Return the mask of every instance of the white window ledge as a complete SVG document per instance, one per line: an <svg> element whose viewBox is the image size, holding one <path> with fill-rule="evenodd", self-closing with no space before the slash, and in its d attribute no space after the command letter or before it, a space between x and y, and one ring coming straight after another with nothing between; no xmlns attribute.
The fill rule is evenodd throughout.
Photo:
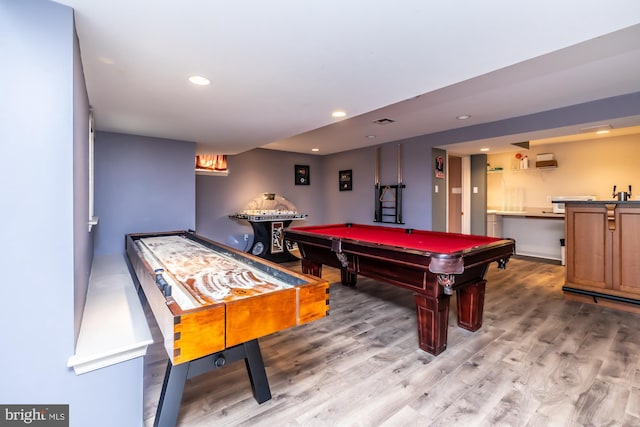
<svg viewBox="0 0 640 427"><path fill-rule="evenodd" d="M196 175L209 176L228 176L228 170L224 171L216 171L200 170L196 170L195 173Z"/></svg>
<svg viewBox="0 0 640 427"><path fill-rule="evenodd" d="M74 355L69 358L68 366L73 368L77 375L146 355L147 348L153 341L141 304L123 254L94 256L80 331Z"/></svg>

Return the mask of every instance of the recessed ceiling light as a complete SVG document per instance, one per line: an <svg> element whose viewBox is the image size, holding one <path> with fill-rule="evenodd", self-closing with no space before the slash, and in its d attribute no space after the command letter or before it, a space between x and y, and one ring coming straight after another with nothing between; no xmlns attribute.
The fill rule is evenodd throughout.
<svg viewBox="0 0 640 427"><path fill-rule="evenodd" d="M609 133L609 132L612 128L612 126L608 124L604 124L606 125L600 125L582 128L580 129L582 133L587 133L594 132L598 134L604 134Z"/></svg>
<svg viewBox="0 0 640 427"><path fill-rule="evenodd" d="M481 152L485 152L490 151L490 148L487 148L485 147L480 149Z"/></svg>
<svg viewBox="0 0 640 427"><path fill-rule="evenodd" d="M367 135L366 138L370 139L374 139L378 136L374 135Z"/></svg>
<svg viewBox="0 0 640 427"><path fill-rule="evenodd" d="M318 152L319 150L319 148L312 148L311 151L314 152Z"/></svg>
<svg viewBox="0 0 640 427"><path fill-rule="evenodd" d="M210 80L202 76L195 75L189 77L189 81L194 84L196 85L205 86L210 84Z"/></svg>
<svg viewBox="0 0 640 427"><path fill-rule="evenodd" d="M346 116L346 112L338 110L339 111L336 111L332 112L332 117L337 118L345 117Z"/></svg>
<svg viewBox="0 0 640 427"><path fill-rule="evenodd" d="M472 116L470 115L460 115L456 117L459 120L465 120L470 118Z"/></svg>

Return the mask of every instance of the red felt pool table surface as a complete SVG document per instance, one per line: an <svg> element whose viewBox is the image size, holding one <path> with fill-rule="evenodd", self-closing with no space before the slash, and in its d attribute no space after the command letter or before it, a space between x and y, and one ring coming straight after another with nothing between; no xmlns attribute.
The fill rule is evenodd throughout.
<svg viewBox="0 0 640 427"><path fill-rule="evenodd" d="M353 224L333 224L329 225L298 227L293 229L297 231L304 231L321 235L339 238L416 250L433 253L449 254L466 250L500 241L501 239L492 237L462 234L406 229L402 228Z"/></svg>

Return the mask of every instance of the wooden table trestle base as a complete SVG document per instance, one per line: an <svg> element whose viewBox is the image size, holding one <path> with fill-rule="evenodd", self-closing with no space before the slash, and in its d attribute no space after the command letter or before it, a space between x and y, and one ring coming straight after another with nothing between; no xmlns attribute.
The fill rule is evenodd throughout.
<svg viewBox="0 0 640 427"><path fill-rule="evenodd" d="M228 364L244 359L255 400L261 404L271 399L271 393L258 341L255 339L217 353L177 365L168 362L154 423L154 427L172 427L176 425L185 384L187 380L202 374L213 371Z"/></svg>

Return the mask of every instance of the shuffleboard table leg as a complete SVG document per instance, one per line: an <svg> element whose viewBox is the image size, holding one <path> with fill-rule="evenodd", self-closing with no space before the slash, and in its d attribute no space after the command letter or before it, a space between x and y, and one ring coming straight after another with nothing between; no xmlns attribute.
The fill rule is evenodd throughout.
<svg viewBox="0 0 640 427"><path fill-rule="evenodd" d="M169 361L167 367L154 423L154 427L175 427L177 420L185 384L187 377L190 362L183 363L175 366Z"/></svg>
<svg viewBox="0 0 640 427"><path fill-rule="evenodd" d="M255 400L259 403L263 403L271 399L271 394L264 364L259 345L258 340L254 339L243 344L246 353L245 362Z"/></svg>

